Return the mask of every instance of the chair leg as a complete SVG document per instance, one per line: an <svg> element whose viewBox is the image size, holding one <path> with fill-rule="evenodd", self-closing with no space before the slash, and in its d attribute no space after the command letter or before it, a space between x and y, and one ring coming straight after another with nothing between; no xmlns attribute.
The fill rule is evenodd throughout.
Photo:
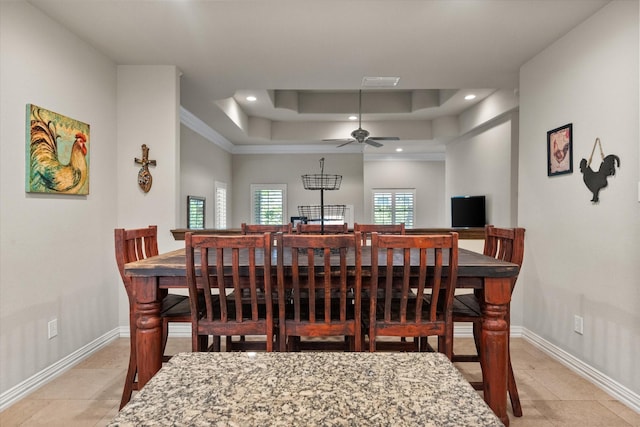
<svg viewBox="0 0 640 427"><path fill-rule="evenodd" d="M162 329L163 327L162 334L162 347L163 355L167 345L169 330L169 322L168 318L164 317L162 320Z"/></svg>
<svg viewBox="0 0 640 427"><path fill-rule="evenodd" d="M483 366L483 362L481 350L481 343L482 327L481 322L477 321L478 322L473 322L472 326L473 330L473 336L478 358L479 364L480 362L482 372L484 372Z"/></svg>
<svg viewBox="0 0 640 427"><path fill-rule="evenodd" d="M133 391L138 389L138 384L136 380L137 370L136 341L136 334L137 330L134 317L133 316L133 309L130 308L130 353L129 364L124 385L119 409L121 409L130 401Z"/></svg>
<svg viewBox="0 0 640 427"><path fill-rule="evenodd" d="M508 382L507 386L514 415L517 417L522 417L523 414L516 383L512 366L511 360L509 354L508 369Z"/></svg>
<svg viewBox="0 0 640 427"><path fill-rule="evenodd" d="M138 390L137 383L135 380L137 373L137 362L135 354L135 349L132 349L130 357L129 365L127 373L125 379L121 401L119 409L120 410L130 401L133 390Z"/></svg>

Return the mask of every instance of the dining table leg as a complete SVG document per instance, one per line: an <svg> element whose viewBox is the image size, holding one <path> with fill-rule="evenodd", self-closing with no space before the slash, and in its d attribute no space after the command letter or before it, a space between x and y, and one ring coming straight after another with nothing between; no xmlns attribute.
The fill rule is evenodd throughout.
<svg viewBox="0 0 640 427"><path fill-rule="evenodd" d="M140 389L159 371L162 365L162 322L160 316L161 303L159 300L157 281L157 277L137 277L133 276L132 280L135 296L135 301L134 308L137 328L136 337L136 349L131 349L131 351L136 351L138 374L138 385Z"/></svg>
<svg viewBox="0 0 640 427"><path fill-rule="evenodd" d="M483 368L484 400L505 425L509 427L509 419L507 413L507 387L509 331L506 319L511 297L511 278L485 278L481 347L481 364Z"/></svg>

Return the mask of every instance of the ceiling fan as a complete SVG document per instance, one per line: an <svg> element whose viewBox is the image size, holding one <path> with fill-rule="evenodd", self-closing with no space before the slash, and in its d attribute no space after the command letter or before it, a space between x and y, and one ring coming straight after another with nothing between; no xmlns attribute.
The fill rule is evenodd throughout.
<svg viewBox="0 0 640 427"><path fill-rule="evenodd" d="M351 138L329 139L325 139L322 141L335 142L343 142L336 147L341 147L353 142L364 143L370 145L374 147L381 147L384 145L378 141L393 140L399 140L399 137L371 137L369 132L361 127L362 111L361 113L362 95L362 90L359 91L359 127L351 133Z"/></svg>

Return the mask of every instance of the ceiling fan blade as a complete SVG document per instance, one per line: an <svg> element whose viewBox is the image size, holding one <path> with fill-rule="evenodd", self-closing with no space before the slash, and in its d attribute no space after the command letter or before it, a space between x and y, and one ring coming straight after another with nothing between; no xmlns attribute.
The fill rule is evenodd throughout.
<svg viewBox="0 0 640 427"><path fill-rule="evenodd" d="M371 138L367 138L369 139L364 140L365 143L375 147L382 147L383 145L383 144L378 142Z"/></svg>
<svg viewBox="0 0 640 427"><path fill-rule="evenodd" d="M369 137L369 139L378 140L400 140L400 138L398 137Z"/></svg>
<svg viewBox="0 0 640 427"><path fill-rule="evenodd" d="M343 141L347 141L337 146L337 148L347 145L355 141L356 140L351 139L347 140L341 140Z"/></svg>
<svg viewBox="0 0 640 427"><path fill-rule="evenodd" d="M344 138L338 138L336 139L324 139L321 141L328 142L348 141L352 142L353 140L354 139Z"/></svg>

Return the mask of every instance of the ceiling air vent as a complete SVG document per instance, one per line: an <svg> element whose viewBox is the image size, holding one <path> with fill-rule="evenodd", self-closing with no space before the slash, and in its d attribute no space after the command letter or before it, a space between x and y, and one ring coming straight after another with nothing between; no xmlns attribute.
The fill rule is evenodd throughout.
<svg viewBox="0 0 640 427"><path fill-rule="evenodd" d="M362 87L393 87L397 86L400 78L398 77L364 77L362 80Z"/></svg>

